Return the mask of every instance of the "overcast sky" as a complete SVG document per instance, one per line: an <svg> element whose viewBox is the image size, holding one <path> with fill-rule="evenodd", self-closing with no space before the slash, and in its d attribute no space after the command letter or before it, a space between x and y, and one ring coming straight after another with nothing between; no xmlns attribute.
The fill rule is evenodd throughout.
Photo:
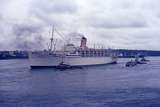
<svg viewBox="0 0 160 107"><path fill-rule="evenodd" d="M93 44L102 45L102 44L106 47L115 48L138 49L160 50L160 0L0 0L0 50L16 49L20 49L43 48L47 45L46 41L50 38L49 32L51 29L52 25L67 38L69 34L73 35L79 33L85 35L88 39L88 45L92 46Z"/></svg>

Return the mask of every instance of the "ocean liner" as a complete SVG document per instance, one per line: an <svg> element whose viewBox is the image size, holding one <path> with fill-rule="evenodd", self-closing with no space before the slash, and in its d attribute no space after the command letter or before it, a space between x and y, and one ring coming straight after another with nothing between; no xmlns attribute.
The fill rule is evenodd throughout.
<svg viewBox="0 0 160 107"><path fill-rule="evenodd" d="M102 65L109 64L113 64L117 63L117 60L116 53L112 52L111 49L102 49L88 48L87 45L87 38L83 36L81 38L81 42L79 47L78 45L78 47L71 43L66 44L61 51L55 50L55 45L53 35L54 30L53 32L52 30L52 36L50 40L50 46L48 50L41 51L37 51L31 52L29 53L30 67L33 68L39 68L50 67L48 68L55 67L60 67L66 65L64 66L75 67L92 66Z"/></svg>

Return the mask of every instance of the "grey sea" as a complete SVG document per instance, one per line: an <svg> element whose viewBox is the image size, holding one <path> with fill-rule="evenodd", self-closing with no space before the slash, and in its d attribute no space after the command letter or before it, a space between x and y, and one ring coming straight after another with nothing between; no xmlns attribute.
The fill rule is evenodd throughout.
<svg viewBox="0 0 160 107"><path fill-rule="evenodd" d="M148 64L140 65L133 67L125 68L125 63L130 59L120 59L117 65L113 65L101 66L87 67L80 69L63 70L47 69L35 69L31 70L29 66L29 60L1 60L0 63L0 107L160 107L160 57L155 57L153 58L147 58L151 60Z"/></svg>

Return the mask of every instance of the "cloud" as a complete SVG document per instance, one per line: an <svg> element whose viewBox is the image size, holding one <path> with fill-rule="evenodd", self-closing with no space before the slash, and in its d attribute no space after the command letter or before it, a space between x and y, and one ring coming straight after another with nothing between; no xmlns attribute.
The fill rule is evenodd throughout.
<svg viewBox="0 0 160 107"><path fill-rule="evenodd" d="M32 49L40 49L39 47L43 48L41 47L43 47L43 42L45 42L45 40L41 35L41 30L44 30L40 28L42 27L32 25L22 24L14 24L12 30L13 31L12 34L17 36L14 38L16 39L12 40L15 44L15 47L19 49L25 50Z"/></svg>
<svg viewBox="0 0 160 107"><path fill-rule="evenodd" d="M4 7L2 12L0 12L0 30L2 34L1 36L6 37L8 37L8 40L4 39L0 40L8 49L14 48L12 49L30 49L40 47L37 49L39 49L46 43L41 43L46 41L43 39L48 36L45 35L41 36L45 33L44 29L47 29L53 25L61 27L63 23L63 18L69 14L73 14L76 10L76 5L75 3L68 0L57 0L59 1L53 0L41 0L41 2L39 2L39 0L32 1L30 0L26 0L25 2L21 0L15 1L17 0L11 0L13 1L8 0L8 2L2 1L0 1L2 6L1 8ZM10 45L10 47L7 46ZM5 49L3 48L2 48L0 49Z"/></svg>
<svg viewBox="0 0 160 107"><path fill-rule="evenodd" d="M87 22L91 27L100 28L133 28L146 27L148 26L146 21L145 18L141 17L137 17L135 14L131 14L133 15L129 14L124 16L120 16L120 14L116 15L118 14L114 15L113 15L109 17L103 16L105 17L101 16L98 15L98 17L96 16L91 16L87 21ZM130 15L131 15L131 16L127 16Z"/></svg>
<svg viewBox="0 0 160 107"><path fill-rule="evenodd" d="M69 21L70 16L77 12L77 5L74 1L70 0L41 0L41 2L38 1L40 0L34 0L36 1L32 1L30 6L29 13L31 15L35 18L42 21L42 23L44 23L48 25L54 25L60 27L67 22L68 19ZM67 20L64 20L65 19Z"/></svg>
<svg viewBox="0 0 160 107"><path fill-rule="evenodd" d="M58 14L71 13L75 13L77 11L77 7L75 2L70 0L56 0L58 1L54 0L41 0L40 2L37 0L36 0L32 2L31 7L33 11L44 11L42 12L51 14L55 13Z"/></svg>
<svg viewBox="0 0 160 107"><path fill-rule="evenodd" d="M13 27L13 33L17 36L29 36L35 33L39 33L41 29L40 28L39 26L30 25L24 24L14 24Z"/></svg>
<svg viewBox="0 0 160 107"><path fill-rule="evenodd" d="M107 47L108 46L115 48L123 48L136 49L134 48L143 49L160 49L159 44L160 33L159 29L160 25L160 13L159 0L120 0L101 0L103 1L95 0L41 0L7 0L0 0L0 28L1 36L0 43L1 45L0 49L32 49L44 47L45 44L50 35L48 35L49 28L54 24L61 33L62 31L65 37L70 32L77 32L81 34L88 37L88 44L93 44L99 42ZM71 37L75 37L73 34ZM36 44L40 44L39 46Z"/></svg>
<svg viewBox="0 0 160 107"><path fill-rule="evenodd" d="M44 49L44 43L45 39L40 35L32 35L32 38L30 38L16 37L16 39L12 41L14 41L15 44L16 42L15 46L17 49L26 50L31 50Z"/></svg>

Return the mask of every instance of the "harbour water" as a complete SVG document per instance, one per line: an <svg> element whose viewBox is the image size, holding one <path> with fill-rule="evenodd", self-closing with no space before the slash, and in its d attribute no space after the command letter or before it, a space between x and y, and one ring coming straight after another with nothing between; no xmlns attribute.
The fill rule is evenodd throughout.
<svg viewBox="0 0 160 107"><path fill-rule="evenodd" d="M155 57L153 58L148 58L151 60L148 64L133 66L135 67L125 67L125 63L130 59L120 59L118 64L114 65L87 67L81 69L63 70L63 71L52 69L30 69L28 60L1 60L0 63L0 107L160 107L160 61L160 57Z"/></svg>

